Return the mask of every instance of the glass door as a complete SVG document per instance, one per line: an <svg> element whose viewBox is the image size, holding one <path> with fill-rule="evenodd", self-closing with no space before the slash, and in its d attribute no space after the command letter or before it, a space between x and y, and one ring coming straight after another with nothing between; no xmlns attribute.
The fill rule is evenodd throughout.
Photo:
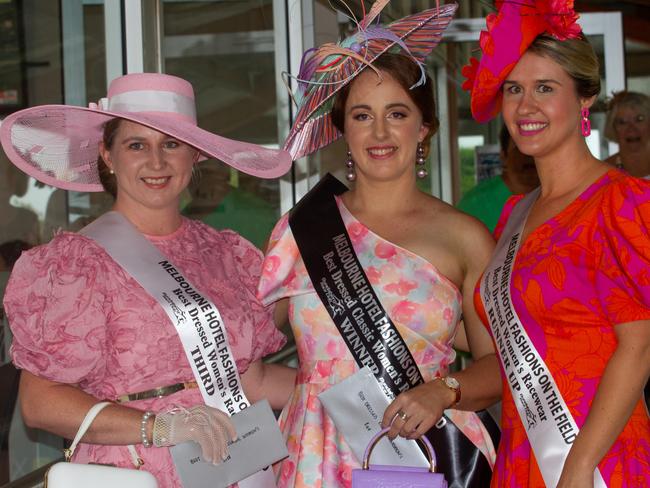
<svg viewBox="0 0 650 488"><path fill-rule="evenodd" d="M188 80L194 87L197 104L198 122L201 127L225 137L277 148L279 144L282 103L280 71L283 40L283 14L277 14L278 3L271 0L246 0L239 2L167 0L145 4L146 18L158 18L159 32L144 38L144 64ZM218 161L210 160L201 163L184 199L182 212L189 217L200 220L218 229L231 228L262 249L281 213L281 180L264 180L241 173Z"/></svg>
<svg viewBox="0 0 650 488"><path fill-rule="evenodd" d="M5 0L0 3L0 38L3 42L0 57L0 118L20 109L39 104L73 104L83 106L106 95L107 78L122 73L122 49L113 40L122 38L120 0L68 0L43 2L38 0ZM27 429L23 423L17 401L18 375L9 358L10 333L1 300L11 269L22 251L46 242L60 229L77 229L112 203L105 194L80 194L54 189L29 178L14 167L0 150L0 392L0 485L21 477L62 456L63 439L42 431Z"/></svg>

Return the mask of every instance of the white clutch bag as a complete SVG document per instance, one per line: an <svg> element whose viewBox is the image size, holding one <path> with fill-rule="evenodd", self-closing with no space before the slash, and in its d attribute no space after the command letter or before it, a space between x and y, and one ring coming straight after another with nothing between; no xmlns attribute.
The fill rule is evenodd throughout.
<svg viewBox="0 0 650 488"><path fill-rule="evenodd" d="M79 442L99 412L111 402L102 402L93 406L86 415L69 449L65 451L66 461L55 464L45 473L44 488L62 488L81 487L85 486L95 488L158 488L157 481L151 473L139 469L142 463L132 445L127 446L133 458L135 469L123 468L97 464L80 464L69 462Z"/></svg>

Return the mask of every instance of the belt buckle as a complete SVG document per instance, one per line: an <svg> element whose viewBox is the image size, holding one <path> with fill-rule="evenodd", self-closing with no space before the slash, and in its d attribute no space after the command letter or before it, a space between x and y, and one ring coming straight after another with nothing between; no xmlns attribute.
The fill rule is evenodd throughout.
<svg viewBox="0 0 650 488"><path fill-rule="evenodd" d="M178 390L174 389L174 391L170 391L175 385L171 385L167 387L161 387L151 390L151 398L161 398Z"/></svg>
<svg viewBox="0 0 650 488"><path fill-rule="evenodd" d="M120 396L116 399L120 403L126 403L132 401L142 400L154 398L162 398L182 390L199 387L197 383L193 381L187 382L179 383L162 387L159 387L144 391Z"/></svg>

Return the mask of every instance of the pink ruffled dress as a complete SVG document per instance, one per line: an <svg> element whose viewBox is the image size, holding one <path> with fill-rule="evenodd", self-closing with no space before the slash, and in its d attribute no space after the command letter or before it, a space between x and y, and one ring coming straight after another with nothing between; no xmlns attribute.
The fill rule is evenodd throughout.
<svg viewBox="0 0 650 488"><path fill-rule="evenodd" d="M281 415L281 425L290 455L279 466L278 488L291 487L329 488L351 486L351 470L360 466L346 442L324 410L318 398L319 394L356 372L358 367L313 287L285 216L277 224L271 237L258 292L263 302L269 304L286 297L290 298L289 317L297 345L300 364L294 393ZM370 231L347 210L341 200L337 199L339 209L355 250L375 291L408 345L425 379L431 380L439 373L445 374L455 358L453 343L461 312L461 295L458 288L425 259L387 241ZM496 454L489 436L474 413L449 410L448 415L493 463Z"/></svg>
<svg viewBox="0 0 650 488"><path fill-rule="evenodd" d="M99 399L114 399L122 395L193 380L193 374L175 329L158 303L149 295L93 241L82 235L64 232L59 234L49 243L26 252L16 264L8 284L4 300L14 338L11 353L17 367L49 380L74 385ZM187 278L216 304L224 319L239 372L244 373L251 363L280 349L286 338L274 325L271 310L260 303L255 296L262 260L261 254L253 245L232 231L217 231L202 223L184 219L180 228L171 235L147 238L184 273ZM181 487L167 448L148 448L138 445L136 449L145 462L144 468L155 475L161 488ZM81 444L75 455L75 461L110 463L126 467L132 466L127 447ZM174 406L190 406L203 403L199 389L181 391L163 398L129 402L129 407L160 412Z"/></svg>

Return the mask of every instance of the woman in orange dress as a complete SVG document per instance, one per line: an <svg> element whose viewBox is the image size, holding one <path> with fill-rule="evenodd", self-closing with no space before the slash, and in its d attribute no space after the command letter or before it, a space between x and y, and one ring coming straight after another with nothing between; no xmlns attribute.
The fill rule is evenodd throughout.
<svg viewBox="0 0 650 488"><path fill-rule="evenodd" d="M477 306L492 334L500 359L503 382L502 436L492 481L493 487L650 487L650 420L641 396L650 368L650 184L612 168L591 155L584 138L590 133L589 110L601 89L597 57L581 31L571 1L529 1L501 2L498 14L488 17L488 29L481 37L482 59L464 70L472 96L472 115L483 123L502 111L503 119L518 148L535 159L542 187L526 196L512 197L505 207L496 231L499 242L476 295Z"/></svg>

